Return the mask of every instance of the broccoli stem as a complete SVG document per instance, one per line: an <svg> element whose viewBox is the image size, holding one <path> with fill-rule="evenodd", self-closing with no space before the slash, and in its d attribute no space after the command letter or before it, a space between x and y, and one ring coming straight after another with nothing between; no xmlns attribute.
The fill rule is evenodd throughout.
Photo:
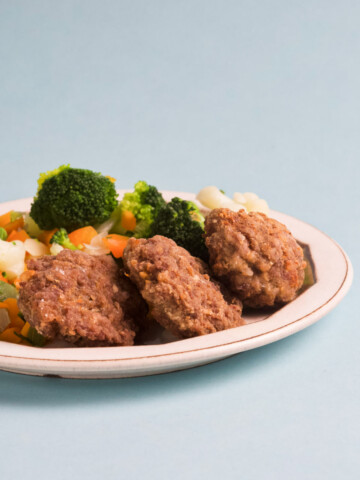
<svg viewBox="0 0 360 480"><path fill-rule="evenodd" d="M66 229L62 228L60 228L52 237L50 241L51 244L55 243L62 246L63 247L72 250L79 250L79 248L72 243L69 238Z"/></svg>

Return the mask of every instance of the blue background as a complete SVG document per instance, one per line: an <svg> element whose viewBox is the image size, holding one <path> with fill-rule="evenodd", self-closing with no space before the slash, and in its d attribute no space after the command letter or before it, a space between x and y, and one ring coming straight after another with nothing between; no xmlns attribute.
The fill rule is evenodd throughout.
<svg viewBox="0 0 360 480"><path fill-rule="evenodd" d="M1 202L33 195L38 173L65 163L91 168L116 177L118 188L130 188L137 179L145 179L163 189L194 191L213 183L229 192L253 190L268 200L271 207L310 222L334 238L345 248L355 267L355 282L346 299L321 322L285 340L205 367L163 376L121 380L81 381L35 378L0 372L1 449L0 479L165 479L357 479L360 475L360 423L358 283L360 227L359 217L360 89L360 3L356 1L263 1L122 1L0 1L0 126Z"/></svg>

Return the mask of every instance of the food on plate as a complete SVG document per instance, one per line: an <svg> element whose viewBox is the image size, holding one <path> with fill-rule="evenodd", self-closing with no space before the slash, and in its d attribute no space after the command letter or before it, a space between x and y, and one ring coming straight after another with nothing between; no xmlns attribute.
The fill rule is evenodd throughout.
<svg viewBox="0 0 360 480"><path fill-rule="evenodd" d="M242 305L240 300L231 296L220 284L211 280L208 269L202 261L190 255L188 251L179 246L171 239L158 235L148 239L130 239L124 253L124 266L132 281L137 285L141 294L148 304L150 316L167 329L180 338L184 338L207 334L242 325L243 321L241 315Z"/></svg>
<svg viewBox="0 0 360 480"><path fill-rule="evenodd" d="M255 212L247 213L243 210L234 213L228 209L213 209L205 219L205 240L209 253L210 258L209 262L214 275L233 292L238 295L247 306L254 307L272 306L276 304L286 303L294 299L297 291L301 288L304 280L304 271L306 264L304 260L303 251L289 231L283 224L261 213Z"/></svg>
<svg viewBox="0 0 360 480"><path fill-rule="evenodd" d="M170 202L166 202L157 188L144 181L140 181L135 184L133 192L125 193L111 217L114 223L109 230L111 234L118 234L124 236L139 238L147 238L159 235L171 238L179 245L185 248L193 255L206 260L208 256L203 237L204 231L204 217L195 203L175 197Z"/></svg>
<svg viewBox="0 0 360 480"><path fill-rule="evenodd" d="M4 302L4 301L9 299L10 298L16 299L18 296L18 292L15 286L10 284L6 282L6 277L1 277L2 279L0 282L0 302Z"/></svg>
<svg viewBox="0 0 360 480"><path fill-rule="evenodd" d="M61 338L76 345L89 346L132 345L137 328L137 320L146 316L146 305L130 280L121 273L114 259L110 256L92 256L80 251L64 249L56 256L49 255L28 261L28 270L20 277L19 307L28 323L42 335L49 339Z"/></svg>
<svg viewBox="0 0 360 480"><path fill-rule="evenodd" d="M1 272L6 272L7 278L13 280L22 273L25 267L25 256L26 252L24 242L19 240L10 242L2 240L0 240L0 266Z"/></svg>
<svg viewBox="0 0 360 480"><path fill-rule="evenodd" d="M208 259L208 254L204 239L204 217L197 206L192 202L175 197L168 203L160 207L151 229L152 236L159 235L164 236L173 240L180 246L189 251L192 255L200 258L206 262Z"/></svg>
<svg viewBox="0 0 360 480"><path fill-rule="evenodd" d="M0 227L0 240L7 240L8 236L6 230L2 227Z"/></svg>
<svg viewBox="0 0 360 480"><path fill-rule="evenodd" d="M153 186L144 181L140 181L135 184L133 192L125 193L112 215L114 221L114 225L110 232L124 235L128 234L137 238L148 238L151 234L151 226L161 206L165 205L166 203L161 193Z"/></svg>
<svg viewBox="0 0 360 480"><path fill-rule="evenodd" d="M227 208L235 212L243 209L248 212L252 211L256 211L268 214L269 212L269 208L267 202L263 199L259 198L257 194L250 192L243 193L237 192L233 194L233 199L225 195L225 193L215 186L209 186L202 189L197 195L197 199L201 204L210 209L221 208Z"/></svg>
<svg viewBox="0 0 360 480"><path fill-rule="evenodd" d="M117 195L114 184L111 179L89 170L73 168L67 165L41 175L38 184L38 190L31 206L30 215L39 227L44 230L50 230L54 228L65 228L68 232L82 227L101 223L108 219L117 205Z"/></svg>
<svg viewBox="0 0 360 480"><path fill-rule="evenodd" d="M64 165L52 171L40 174L37 191L29 212L10 211L0 215L0 340L41 347L49 340L60 338L79 346L129 345L143 343L150 332L163 327L180 338L202 335L242 325L242 302L247 307L273 306L291 301L303 284L305 264L302 251L286 227L261 213L269 211L266 201L251 193L235 193L231 199L216 187L204 187L197 196L198 203L176 197L166 201L158 189L144 181L138 181L131 192L126 193L118 200L113 178L84 169L79 169ZM200 203L207 208L199 210Z"/></svg>
<svg viewBox="0 0 360 480"><path fill-rule="evenodd" d="M65 228L61 228L55 232L52 236L49 242L51 245L54 244L59 245L64 248L66 248L72 250L78 250L78 247L72 243L67 232Z"/></svg>

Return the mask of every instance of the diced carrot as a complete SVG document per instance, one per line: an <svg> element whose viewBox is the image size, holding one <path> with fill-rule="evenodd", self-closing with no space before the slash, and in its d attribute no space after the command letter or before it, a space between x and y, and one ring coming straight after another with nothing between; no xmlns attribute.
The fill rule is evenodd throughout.
<svg viewBox="0 0 360 480"><path fill-rule="evenodd" d="M13 242L11 241L19 240L23 242L27 239L31 238L30 237L24 229L20 229L22 230L13 230L9 235L7 239L8 242Z"/></svg>
<svg viewBox="0 0 360 480"><path fill-rule="evenodd" d="M19 316L15 316L17 317L11 318L11 322L10 327L13 327L17 329L21 329L23 327L24 323L24 322Z"/></svg>
<svg viewBox="0 0 360 480"><path fill-rule="evenodd" d="M121 221L121 225L124 229L128 231L132 231L135 229L136 225L136 219L134 215L131 211L124 211L122 212Z"/></svg>
<svg viewBox="0 0 360 480"><path fill-rule="evenodd" d="M3 227L6 231L9 236L11 232L15 230L22 229L24 225L24 218L21 216L12 222L8 223Z"/></svg>
<svg viewBox="0 0 360 480"><path fill-rule="evenodd" d="M11 215L13 211L10 211L0 216L0 227L4 227L11 222Z"/></svg>
<svg viewBox="0 0 360 480"><path fill-rule="evenodd" d="M85 244L90 244L91 240L97 235L97 232L94 227L90 226L87 226L80 228L71 232L68 236L71 242L76 246L82 245Z"/></svg>
<svg viewBox="0 0 360 480"><path fill-rule="evenodd" d="M58 229L57 228L55 229L49 230L45 230L40 234L38 239L42 242L47 246L49 247L50 245L50 241L51 239Z"/></svg>
<svg viewBox="0 0 360 480"><path fill-rule="evenodd" d="M8 328L3 331L0 335L0 340L3 341L18 344L21 342L21 338L16 335L15 332L19 333L18 330L18 329L11 327L13 328Z"/></svg>
<svg viewBox="0 0 360 480"><path fill-rule="evenodd" d="M4 277L0 272L0 281L2 281L6 283L9 283L6 277Z"/></svg>
<svg viewBox="0 0 360 480"><path fill-rule="evenodd" d="M116 234L111 234L102 239L105 246L109 249L116 259L122 257L123 253L124 250L128 242L129 238L129 237L124 236Z"/></svg>
<svg viewBox="0 0 360 480"><path fill-rule="evenodd" d="M25 337L26 337L28 333L30 328L30 324L27 322L25 322L24 326L22 328L20 333Z"/></svg>
<svg viewBox="0 0 360 480"><path fill-rule="evenodd" d="M11 315L18 315L19 311L16 298L8 298L1 302L1 304L6 305L6 307Z"/></svg>

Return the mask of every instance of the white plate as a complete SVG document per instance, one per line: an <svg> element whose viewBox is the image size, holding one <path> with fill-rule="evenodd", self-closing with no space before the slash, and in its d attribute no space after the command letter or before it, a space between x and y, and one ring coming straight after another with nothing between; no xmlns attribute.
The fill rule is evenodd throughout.
<svg viewBox="0 0 360 480"><path fill-rule="evenodd" d="M315 284L303 292L292 302L273 312L263 312L246 317L249 324L229 330L194 338L166 343L127 347L75 348L37 348L12 344L0 341L0 369L23 374L55 376L71 378L115 378L132 377L170 372L202 365L228 357L232 355L270 343L295 333L319 320L338 304L349 290L353 275L351 264L346 254L336 242L312 226L282 213L272 211L270 215L285 224L298 240L309 247L315 271L316 280ZM12 209L26 211L30 208L31 198L0 204L0 214ZM166 199L176 195L191 200L196 199L193 194L177 192L163 192ZM166 336L159 335L158 342L166 341Z"/></svg>

